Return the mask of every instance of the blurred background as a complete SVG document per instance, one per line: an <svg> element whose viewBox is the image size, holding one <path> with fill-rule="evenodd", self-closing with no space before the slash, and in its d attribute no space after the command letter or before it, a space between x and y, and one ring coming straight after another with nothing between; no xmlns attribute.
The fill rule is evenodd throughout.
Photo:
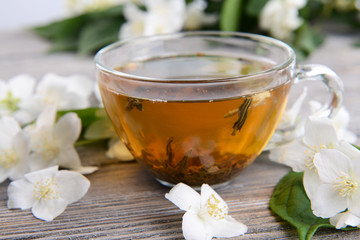
<svg viewBox="0 0 360 240"><path fill-rule="evenodd" d="M52 0L48 1L44 0L32 0L28 1L20 0L3 0L1 5L0 12L0 30L22 29L27 28L33 26L45 24L51 21L59 20L67 15L67 9L66 11L67 1L65 0Z"/></svg>

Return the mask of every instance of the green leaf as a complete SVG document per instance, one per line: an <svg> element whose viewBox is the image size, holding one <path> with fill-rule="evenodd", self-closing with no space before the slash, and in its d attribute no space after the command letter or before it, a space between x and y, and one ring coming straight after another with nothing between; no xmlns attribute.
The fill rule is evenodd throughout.
<svg viewBox="0 0 360 240"><path fill-rule="evenodd" d="M87 54L96 52L99 49L117 40L118 40L118 34L121 24L125 21L123 15L123 5L119 5L103 10L86 13L51 23L47 25L36 27L32 29L35 33L42 37L46 38L53 42L53 45L50 51L77 51L83 54Z"/></svg>
<svg viewBox="0 0 360 240"><path fill-rule="evenodd" d="M308 24L309 23L305 23L301 25L301 27L296 30L295 35L295 39L291 45L296 50L299 55L298 57L302 57L300 56L306 57L308 56L322 44L323 40L323 36L313 30Z"/></svg>
<svg viewBox="0 0 360 240"><path fill-rule="evenodd" d="M360 40L356 42L354 44L355 47L360 47Z"/></svg>
<svg viewBox="0 0 360 240"><path fill-rule="evenodd" d="M96 121L89 125L89 126L86 130L84 136L85 139L106 139L110 138L115 137L117 136L115 131L113 127L111 122L107 116L104 116L104 117Z"/></svg>
<svg viewBox="0 0 360 240"><path fill-rule="evenodd" d="M76 113L81 120L82 124L82 128L84 129L88 127L94 122L102 118L106 113L104 109L103 108L99 108L93 107L95 108L90 108L75 110L58 111L58 117L60 117L66 114L67 113L72 112Z"/></svg>
<svg viewBox="0 0 360 240"><path fill-rule="evenodd" d="M80 35L79 40L78 52L83 55L94 53L103 47L114 42L118 40L118 34L120 29L121 23L117 23L111 19L105 19L86 25L82 31Z"/></svg>
<svg viewBox="0 0 360 240"><path fill-rule="evenodd" d="M72 112L77 114L81 121L82 125L82 129L81 134L78 140L75 144L76 147L96 143L102 143L107 140L117 135L116 134L114 129L104 109L105 108L86 108L86 109L59 111L58 112L58 118L68 113Z"/></svg>
<svg viewBox="0 0 360 240"><path fill-rule="evenodd" d="M242 6L243 0L225 0L222 7L220 17L220 29L224 31L236 31L239 29L242 15Z"/></svg>
<svg viewBox="0 0 360 240"><path fill-rule="evenodd" d="M58 21L52 23L47 25L33 28L33 31L37 34L48 39L53 40L65 39L69 37L70 36L77 36L80 30L84 23L88 20L86 15L78 15L80 16L73 17Z"/></svg>
<svg viewBox="0 0 360 240"><path fill-rule="evenodd" d="M312 238L316 231L320 227L326 227L335 228L330 224L329 219L325 219L317 217L312 213L310 202L304 190L303 183L303 173L290 172L286 176L281 179L275 188L272 196L270 200L270 207L272 211L291 224L296 227L299 235L299 240L307 240Z"/></svg>
<svg viewBox="0 0 360 240"><path fill-rule="evenodd" d="M263 8L268 1L269 0L250 0L247 5L245 11L247 14L248 15L254 17L259 17L260 14Z"/></svg>

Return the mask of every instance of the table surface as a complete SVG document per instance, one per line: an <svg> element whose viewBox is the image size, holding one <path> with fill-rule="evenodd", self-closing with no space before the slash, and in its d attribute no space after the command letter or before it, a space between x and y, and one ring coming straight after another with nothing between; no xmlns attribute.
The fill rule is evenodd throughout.
<svg viewBox="0 0 360 240"><path fill-rule="evenodd" d="M64 213L51 222L47 222L36 219L28 210L9 210L6 205L8 180L0 185L0 239L182 239L181 223L183 212L163 197L170 189L161 185L135 162L125 163L118 163L105 158L105 148L100 146L90 146L79 149L79 153L84 164L102 164L97 172L87 176L91 183L89 191L81 200L67 207ZM231 215L248 226L248 234L232 239L297 239L297 233L294 227L283 221L269 210L269 200L276 183L288 172L289 168L270 161L265 152L258 159L227 186L217 190L224 200L228 203ZM95 68L91 57L83 57L70 53L46 54L50 44L26 31L0 32L0 78L5 80L21 73L27 73L39 79L47 73L52 72L65 76L77 73L84 74L95 80ZM358 105L360 101L360 48L355 48L351 45L359 35L346 33L337 34L329 32L325 43L306 62L325 64L337 72L344 82L345 90L344 103L351 115L350 129L360 136L360 109ZM359 231L337 231L330 229L320 229L315 235L314 239L359 239Z"/></svg>

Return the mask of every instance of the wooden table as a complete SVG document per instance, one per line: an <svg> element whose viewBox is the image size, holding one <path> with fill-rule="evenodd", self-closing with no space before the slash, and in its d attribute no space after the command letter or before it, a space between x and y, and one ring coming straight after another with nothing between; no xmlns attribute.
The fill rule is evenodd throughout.
<svg viewBox="0 0 360 240"><path fill-rule="evenodd" d="M101 164L100 170L87 176L91 182L90 190L81 200L69 206L64 213L51 222L46 222L36 219L29 211L9 210L6 205L8 180L0 185L0 239L182 239L181 223L183 212L163 197L170 190L161 185L135 162L127 163L115 163L106 158L104 154L105 148L100 146L89 146L79 150L82 161L86 164ZM275 185L282 176L288 172L289 168L269 161L265 153L246 169L229 185L217 191L229 205L231 215L249 227L248 233L235 239L297 239L297 234L295 228L283 221L269 210L269 200ZM82 57L69 53L45 54L50 44L25 31L19 32L0 32L0 78L7 79L21 73L28 73L39 79L48 72L52 72L65 76L77 73L84 74L94 79L95 71L92 57ZM360 136L360 48L355 48L351 46L356 36L354 34L340 35L331 34L324 45L310 58L308 62L325 64L335 70L343 79L345 87L345 98L344 102L351 114L350 129ZM328 229L322 229L316 233L315 239L358 239L360 231L345 232Z"/></svg>

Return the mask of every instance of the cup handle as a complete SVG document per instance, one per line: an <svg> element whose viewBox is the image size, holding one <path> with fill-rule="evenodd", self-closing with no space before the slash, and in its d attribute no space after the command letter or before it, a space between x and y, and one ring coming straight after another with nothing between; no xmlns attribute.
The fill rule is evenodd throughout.
<svg viewBox="0 0 360 240"><path fill-rule="evenodd" d="M328 90L329 94L329 98L327 103L322 106L316 113L317 116L322 116L332 118L335 116L342 106L343 102L343 96L344 90L343 83L339 76L335 72L329 68L323 65L315 64L307 64L305 65L298 65L296 69L295 74L294 85L300 82L309 81L322 81L326 86ZM277 128L273 136L268 144L265 148L265 150L269 150L283 145L297 138L302 135L302 129L296 129L296 125L284 128Z"/></svg>
<svg viewBox="0 0 360 240"><path fill-rule="evenodd" d="M335 72L329 68L323 65L315 64L310 64L306 65L300 65L297 67L295 80L294 82L295 84L299 82L311 80L309 81L321 81L327 86L330 97L327 104L324 105L317 113L317 115L333 118L337 113L342 106L343 102L343 98L344 88L343 83L339 76Z"/></svg>

